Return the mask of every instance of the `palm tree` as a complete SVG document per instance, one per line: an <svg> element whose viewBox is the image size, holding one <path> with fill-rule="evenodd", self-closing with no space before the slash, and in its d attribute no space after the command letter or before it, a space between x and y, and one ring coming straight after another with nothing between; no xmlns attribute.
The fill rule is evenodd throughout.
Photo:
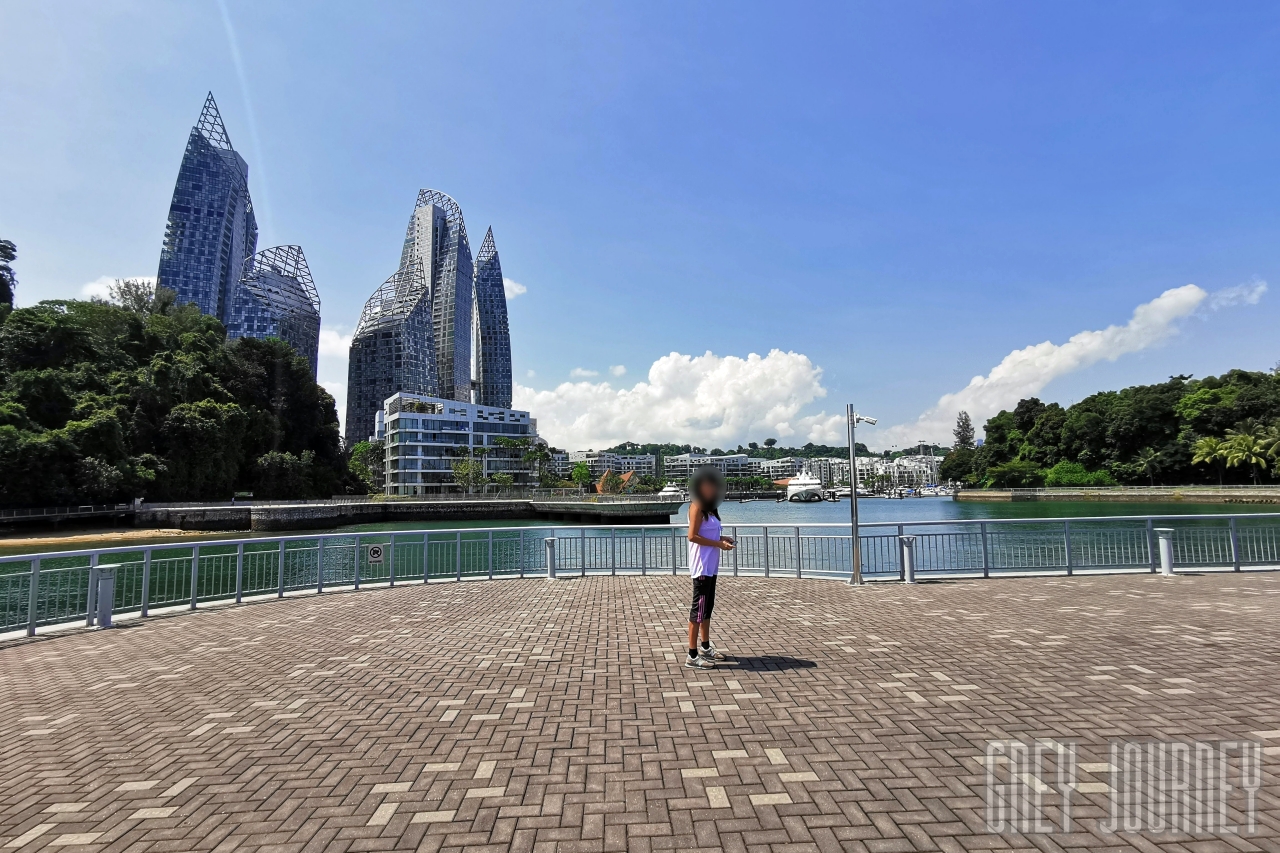
<svg viewBox="0 0 1280 853"><path fill-rule="evenodd" d="M1256 428L1248 432L1227 430L1226 455L1227 467L1236 467L1243 464L1250 467L1254 485L1258 485L1259 470L1267 468L1267 457L1259 429Z"/></svg>
<svg viewBox="0 0 1280 853"><path fill-rule="evenodd" d="M1193 453L1192 464L1207 464L1212 463L1217 467L1219 478L1219 485L1223 486L1223 463L1225 459L1226 451L1225 442L1215 437L1205 437L1198 440L1193 447Z"/></svg>
<svg viewBox="0 0 1280 853"><path fill-rule="evenodd" d="M1260 439L1260 443L1268 457L1274 462L1280 462L1280 423L1271 425L1267 428ZM1273 476L1276 470L1273 464Z"/></svg>
<svg viewBox="0 0 1280 853"><path fill-rule="evenodd" d="M1151 486L1154 486L1154 473L1159 467L1159 453L1151 447L1147 447L1140 452L1135 459L1135 463L1143 472L1148 474Z"/></svg>

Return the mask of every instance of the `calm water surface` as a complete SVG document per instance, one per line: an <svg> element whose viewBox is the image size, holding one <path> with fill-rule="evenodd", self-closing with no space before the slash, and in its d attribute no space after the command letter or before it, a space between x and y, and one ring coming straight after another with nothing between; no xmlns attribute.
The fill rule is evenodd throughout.
<svg viewBox="0 0 1280 853"><path fill-rule="evenodd" d="M1237 504L1048 502L958 502L942 497L899 499L864 498L859 500L860 523L1032 518L1070 518L1110 516L1251 514L1276 511L1276 506ZM805 504L767 501L728 502L720 509L725 525L778 525L847 524L849 520L849 500ZM237 538L274 538L282 533L212 533L195 536L148 536L122 541L106 536L63 543L53 542L33 543L0 539L0 556L70 550L166 543L189 543ZM416 522L357 525L336 528L326 532L339 534L418 530L571 526L542 521L464 522ZM687 504L671 519L682 524L687 517ZM318 531L298 531L295 536Z"/></svg>

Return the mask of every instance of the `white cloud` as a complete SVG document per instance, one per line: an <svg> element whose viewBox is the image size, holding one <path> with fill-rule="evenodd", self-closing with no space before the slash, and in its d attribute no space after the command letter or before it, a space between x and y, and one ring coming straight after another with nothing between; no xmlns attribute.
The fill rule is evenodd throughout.
<svg viewBox="0 0 1280 853"><path fill-rule="evenodd" d="M110 298L110 288L117 279L126 278L141 280L149 283L154 286L156 280L155 276L103 276L83 285L80 290L80 296L85 299L99 298L104 300Z"/></svg>
<svg viewBox="0 0 1280 853"><path fill-rule="evenodd" d="M588 369L579 367L575 367L570 372L570 378L583 379L595 377L599 375L598 371Z"/></svg>
<svg viewBox="0 0 1280 853"><path fill-rule="evenodd" d="M609 368L609 373L616 377L620 377L626 374L628 369L623 365L614 365Z"/></svg>
<svg viewBox="0 0 1280 853"><path fill-rule="evenodd" d="M326 356L348 358L352 339L352 334L345 334L332 328L326 328L322 327L319 333L319 355Z"/></svg>
<svg viewBox="0 0 1280 853"><path fill-rule="evenodd" d="M529 368L526 372L526 376L531 379L536 377L536 372Z"/></svg>
<svg viewBox="0 0 1280 853"><path fill-rule="evenodd" d="M1009 409L1021 399L1034 395L1055 379L1082 369L1104 360L1113 361L1122 356L1160 344L1178 332L1180 322L1202 307L1214 310L1241 304L1255 304L1267 290L1266 283L1258 280L1251 283L1210 293L1193 284L1167 290L1155 299L1138 306L1127 324L1110 326L1101 330L1079 332L1062 345L1047 341L1011 352L985 376L975 376L964 389L941 397L937 404L912 422L890 427L875 434L875 440L883 446L910 443L920 439L949 443L958 411L968 411L977 427L1002 409Z"/></svg>
<svg viewBox="0 0 1280 853"><path fill-rule="evenodd" d="M513 299L527 292L527 287L509 278L504 277L503 282L505 295L508 300Z"/></svg>
<svg viewBox="0 0 1280 853"><path fill-rule="evenodd" d="M564 383L552 390L542 391L516 384L514 407L529 410L539 423L539 431L551 444L571 449L608 446L625 440L674 442L726 447L771 436L798 442L837 442L845 436L842 415L800 415L803 407L827 394L821 383L822 371L803 354L773 350L768 355L718 356L709 351L698 357L674 352L655 361L649 370L646 379L629 388L614 388L608 381Z"/></svg>

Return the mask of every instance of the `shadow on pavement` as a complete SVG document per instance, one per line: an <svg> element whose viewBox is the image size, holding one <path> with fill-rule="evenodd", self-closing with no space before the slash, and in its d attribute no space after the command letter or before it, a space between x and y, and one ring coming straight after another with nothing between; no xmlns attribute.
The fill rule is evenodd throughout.
<svg viewBox="0 0 1280 853"><path fill-rule="evenodd" d="M740 669L755 671L776 671L798 669L814 668L818 665L813 661L782 655L763 655L761 656L733 656L728 660L719 663L718 667Z"/></svg>

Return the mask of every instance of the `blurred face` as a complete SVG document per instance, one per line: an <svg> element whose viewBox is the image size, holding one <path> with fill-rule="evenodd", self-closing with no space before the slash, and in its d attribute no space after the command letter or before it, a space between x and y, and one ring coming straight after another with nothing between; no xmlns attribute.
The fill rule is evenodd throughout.
<svg viewBox="0 0 1280 853"><path fill-rule="evenodd" d="M717 496L717 491L715 483L709 480L703 480L698 487L698 493L701 500L706 503L714 503Z"/></svg>

